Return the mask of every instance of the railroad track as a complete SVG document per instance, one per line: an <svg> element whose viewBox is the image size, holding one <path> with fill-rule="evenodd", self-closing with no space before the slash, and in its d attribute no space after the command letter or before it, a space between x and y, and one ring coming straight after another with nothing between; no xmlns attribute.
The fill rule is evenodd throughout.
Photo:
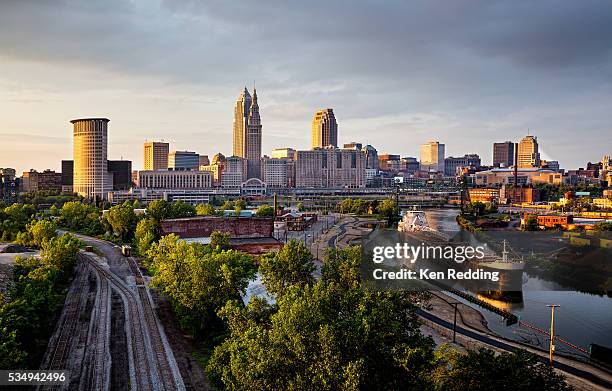
<svg viewBox="0 0 612 391"><path fill-rule="evenodd" d="M168 357L168 353L158 326L153 308L149 298L142 274L132 258L128 258L128 263L135 276L137 293L126 285L123 280L101 266L94 257L83 254L83 258L103 277L109 281L111 287L125 297L127 310L129 315L131 326L130 339L132 343L132 354L136 378L136 389L141 390L171 390L182 389L182 382L176 378Z"/></svg>
<svg viewBox="0 0 612 391"><path fill-rule="evenodd" d="M127 301L126 309L129 315L129 321L132 325L130 335L132 347L132 352L135 374L136 390L154 390L156 382L151 378L155 376L151 371L148 356L148 352L145 339L146 331L142 322L138 308L138 304L133 291L128 288L121 279L105 269L94 259L91 256L83 254L82 256L90 266L94 268L100 275L108 280L113 288L121 294Z"/></svg>
<svg viewBox="0 0 612 391"><path fill-rule="evenodd" d="M110 349L109 345L110 331L110 286L108 281L100 275L98 271L94 269L92 272L96 274L97 282L97 289L96 302L90 328L91 339L88 340L87 352L83 375L80 384L80 389L89 390L109 390L110 360Z"/></svg>
<svg viewBox="0 0 612 391"><path fill-rule="evenodd" d="M60 333L55 345L48 368L50 370L62 370L66 368L67 360L72 338L75 334L76 327L78 322L80 312L82 305L82 293L87 283L87 273L77 271L78 280L77 284L73 284L70 289L74 290L68 294L71 298L70 302L66 304L66 308L59 327ZM83 263L77 267L81 268L86 267Z"/></svg>

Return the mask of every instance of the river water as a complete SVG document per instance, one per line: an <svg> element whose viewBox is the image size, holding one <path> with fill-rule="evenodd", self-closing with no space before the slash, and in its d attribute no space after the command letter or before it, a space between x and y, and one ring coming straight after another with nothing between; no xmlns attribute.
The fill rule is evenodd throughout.
<svg viewBox="0 0 612 391"><path fill-rule="evenodd" d="M507 303L499 301L489 301L496 306L507 309L518 316L523 321L545 330L550 328L550 309L546 305L555 303L561 306L555 310L555 334L564 339L587 350L592 342L612 348L612 298L584 293L563 287L555 281L547 281L537 277L529 276L524 271L523 280L522 303ZM548 347L546 336L534 333L521 326L506 326L502 318L498 315L479 307L474 307L480 310L488 321L490 329L506 337L522 341L526 341ZM459 211L455 209L429 209L425 211L429 225L433 228L449 233L456 232L460 229L455 220ZM557 351L573 354L579 352L558 342L556 346Z"/></svg>

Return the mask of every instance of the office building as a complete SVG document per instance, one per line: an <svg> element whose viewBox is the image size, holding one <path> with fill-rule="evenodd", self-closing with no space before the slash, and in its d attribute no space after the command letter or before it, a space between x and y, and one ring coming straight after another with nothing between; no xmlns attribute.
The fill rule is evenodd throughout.
<svg viewBox="0 0 612 391"><path fill-rule="evenodd" d="M400 155L392 154L379 154L378 157L378 166L380 170L394 173L399 171L401 167Z"/></svg>
<svg viewBox="0 0 612 391"><path fill-rule="evenodd" d="M221 186L221 177L225 164L226 159L224 155L220 153L218 153L213 156L213 158L209 165L200 166L200 171L207 171L211 173L213 186Z"/></svg>
<svg viewBox="0 0 612 391"><path fill-rule="evenodd" d="M540 159L539 148L537 140L537 137L529 135L521 140L518 145L518 149L517 164L519 168L527 168L540 167L541 164Z"/></svg>
<svg viewBox="0 0 612 391"><path fill-rule="evenodd" d="M74 164L74 160L62 160L61 163L62 185L62 193L72 193L73 191Z"/></svg>
<svg viewBox="0 0 612 391"><path fill-rule="evenodd" d="M275 148L277 149L273 149L271 154L271 158L282 158L294 160L296 156L296 150L295 150L291 148Z"/></svg>
<svg viewBox="0 0 612 391"><path fill-rule="evenodd" d="M287 188L289 182L288 177L289 173L288 166L290 162L293 163L293 161L285 158L270 158L264 157L262 160L262 176L263 182L265 182L268 188L274 189L279 188Z"/></svg>
<svg viewBox="0 0 612 391"><path fill-rule="evenodd" d="M503 142L497 142L493 144L493 167L510 167L514 165L515 146L514 142L508 141Z"/></svg>
<svg viewBox="0 0 612 391"><path fill-rule="evenodd" d="M362 151L352 150L346 150L329 147L305 151L297 151L297 155L295 163L296 187L301 188L360 188L365 187L365 156Z"/></svg>
<svg viewBox="0 0 612 391"><path fill-rule="evenodd" d="M20 185L23 192L52 191L60 192L62 189L62 174L51 170L47 170L40 172L33 170L29 171L23 172Z"/></svg>
<svg viewBox="0 0 612 391"><path fill-rule="evenodd" d="M73 125L73 156L74 164L73 191L84 197L102 199L106 198L106 194L112 190L112 179L107 170L107 128L109 119L103 118L85 118L70 121Z"/></svg>
<svg viewBox="0 0 612 391"><path fill-rule="evenodd" d="M230 156L225 159L224 169L221 174L221 187L224 189L240 189L241 185L247 179L248 165L248 160L238 156Z"/></svg>
<svg viewBox="0 0 612 391"><path fill-rule="evenodd" d="M458 170L465 168L479 168L481 165L481 160L478 154L467 154L462 157L449 157L444 159L444 166L445 168L444 175L448 177L458 176Z"/></svg>
<svg viewBox="0 0 612 391"><path fill-rule="evenodd" d="M19 178L16 177L16 170L12 168L0 168L0 201L1 201L8 205L14 202L18 201L20 182Z"/></svg>
<svg viewBox="0 0 612 391"><path fill-rule="evenodd" d="M160 170L156 171L138 171L138 184L141 189L206 189L212 187L212 177L210 172L206 171L201 171L181 170L177 171L171 170Z"/></svg>
<svg viewBox="0 0 612 391"><path fill-rule="evenodd" d="M440 143L436 141L431 141L421 145L420 150L420 160L421 170L429 172L445 172L444 163L445 149L445 145Z"/></svg>
<svg viewBox="0 0 612 391"><path fill-rule="evenodd" d="M233 128L233 155L247 159L247 176L250 178L259 178L261 174L260 163L261 165L261 158L262 126L259 110L257 94L254 88L253 98L250 95L246 87L239 96L235 104Z"/></svg>
<svg viewBox="0 0 612 391"><path fill-rule="evenodd" d="M210 161L208 155L199 155L199 166L205 166L210 164Z"/></svg>
<svg viewBox="0 0 612 391"><path fill-rule="evenodd" d="M127 160L108 160L107 170L112 176L112 186L113 190L126 190L132 187L132 162Z"/></svg>
<svg viewBox="0 0 612 391"><path fill-rule="evenodd" d="M400 159L400 171L411 174L413 174L419 170L420 168L420 164L418 160L414 157L404 157Z"/></svg>
<svg viewBox="0 0 612 391"><path fill-rule="evenodd" d="M533 168L517 168L517 181L519 185L535 184L540 183L559 185L563 182L563 177L561 173L549 169ZM514 184L514 170L511 168L492 168L494 169L474 173L474 184L478 186L499 186L509 184Z"/></svg>
<svg viewBox="0 0 612 391"><path fill-rule="evenodd" d="M172 151L168 156L168 169L177 171L184 170L198 170L200 165L200 160L199 156L196 152L186 151Z"/></svg>
<svg viewBox="0 0 612 391"><path fill-rule="evenodd" d="M163 170L168 168L169 147L169 143L165 142L158 142L155 141L151 142L144 142L144 170Z"/></svg>
<svg viewBox="0 0 612 391"><path fill-rule="evenodd" d="M363 147L360 149L364 152L366 161L365 164L367 169L379 170L379 163L378 154L376 148L371 145L367 145Z"/></svg>
<svg viewBox="0 0 612 391"><path fill-rule="evenodd" d="M337 148L338 140L338 126L332 108L322 109L315 113L312 123L312 149L332 146Z"/></svg>

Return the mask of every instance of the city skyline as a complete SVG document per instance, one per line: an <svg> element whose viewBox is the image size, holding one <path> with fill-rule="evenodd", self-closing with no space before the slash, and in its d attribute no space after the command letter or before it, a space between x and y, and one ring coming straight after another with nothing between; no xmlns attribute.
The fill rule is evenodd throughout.
<svg viewBox="0 0 612 391"><path fill-rule="evenodd" d="M306 7L296 14L282 4L244 4L237 16L222 4L214 6L184 2L155 4L147 2L96 4L8 2L2 5L0 15L0 87L0 166L15 167L19 173L31 169L60 169L60 161L71 156L70 119L81 117L109 117L109 159L131 159L135 168L143 167L141 144L146 140L166 140L174 150L191 150L211 156L218 152L231 155L233 107L237 90L255 79L260 90L261 115L265 121L261 152L268 154L276 147L309 148L312 113L322 107L332 107L341 125L337 145L354 141L375 146L379 152L418 157L419 146L432 138L446 144L447 157L477 152L485 165L491 162L492 142L519 141L530 130L540 140L543 160L559 160L563 168L577 168L608 153L612 140L608 107L612 106L611 61L612 38L611 3L537 4L527 7L512 7L501 4L394 4L379 10L369 3L357 3L349 9L333 4L328 12L348 14L343 20L318 17L322 7ZM84 22L99 14L114 31L109 35L105 23L95 26ZM248 64L234 62L235 53L241 50L250 54ZM335 55L321 58L318 53L332 50ZM436 31L426 26L447 24ZM248 40L236 32L244 27ZM366 20L373 30L360 28ZM410 38L418 29L420 40ZM258 23L245 15L258 15Z"/></svg>

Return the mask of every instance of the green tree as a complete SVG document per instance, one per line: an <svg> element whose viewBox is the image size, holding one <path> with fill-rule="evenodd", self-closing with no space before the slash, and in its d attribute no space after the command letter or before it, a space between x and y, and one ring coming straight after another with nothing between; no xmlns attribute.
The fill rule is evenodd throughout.
<svg viewBox="0 0 612 391"><path fill-rule="evenodd" d="M155 200L150 202L145 212L148 217L151 217L158 221L166 219L172 218L172 208L171 204L164 200Z"/></svg>
<svg viewBox="0 0 612 391"><path fill-rule="evenodd" d="M71 274L73 268L76 263L78 253L81 243L76 237L70 234L65 234L60 236L54 237L51 240L42 242L41 253L41 258L44 264L53 266L62 271L66 271L66 274Z"/></svg>
<svg viewBox="0 0 612 391"><path fill-rule="evenodd" d="M168 235L160 239L158 243L154 243L148 253L153 262L156 273L152 280L154 286L159 287L171 300L182 326L193 334L206 329L214 328L218 323L216 313L228 300L239 299L241 294L244 294L249 281L255 276L256 268L253 258L248 255L232 250L225 251L194 243L189 244L181 240L175 235Z"/></svg>
<svg viewBox="0 0 612 391"><path fill-rule="evenodd" d="M390 199L386 199L378 204L377 208L380 215L387 219L390 224L398 220L400 215L400 211L399 207L395 201Z"/></svg>
<svg viewBox="0 0 612 391"><path fill-rule="evenodd" d="M212 216L216 214L216 211L213 205L208 203L206 204L198 204L196 207L196 214L200 216Z"/></svg>
<svg viewBox="0 0 612 391"><path fill-rule="evenodd" d="M338 205L338 209L340 213L349 213L352 211L353 205L353 200L350 198L344 198Z"/></svg>
<svg viewBox="0 0 612 391"><path fill-rule="evenodd" d="M196 209L193 205L186 203L182 201L179 201L172 203L171 210L171 214L172 218L179 218L192 217L196 215Z"/></svg>
<svg viewBox="0 0 612 391"><path fill-rule="evenodd" d="M594 223L593 229L596 231L612 231L612 223L608 222L599 222L595 224Z"/></svg>
<svg viewBox="0 0 612 391"><path fill-rule="evenodd" d="M130 240L133 236L137 222L137 218L134 212L132 204L126 201L124 204L111 207L104 216L104 220L109 224L113 235L123 241Z"/></svg>
<svg viewBox="0 0 612 391"><path fill-rule="evenodd" d="M154 218L150 217L146 217L137 222L134 238L134 243L138 253L140 256L145 257L152 244L158 239L158 227L159 223Z"/></svg>
<svg viewBox="0 0 612 391"><path fill-rule="evenodd" d="M314 283L314 278L312 274L316 268L313 262L313 257L309 250L305 247L301 241L290 240L280 251L266 254L260 258L260 265L259 269L262 276L262 280L269 292L279 296L283 294L288 287L294 284L304 285Z"/></svg>
<svg viewBox="0 0 612 391"><path fill-rule="evenodd" d="M60 226L67 228L71 230L80 231L93 235L95 235L103 232L103 228L101 222L100 223L99 210L95 206L82 203L78 201L72 201L64 204L61 209L59 223Z"/></svg>
<svg viewBox="0 0 612 391"><path fill-rule="evenodd" d="M230 249L230 234L225 232L213 231L210 237L210 244L211 248L216 249L225 250Z"/></svg>
<svg viewBox="0 0 612 391"><path fill-rule="evenodd" d="M437 389L455 391L469 390L480 391L496 390L505 391L529 391L533 390L564 391L573 389L566 384L563 376L557 373L547 365L539 361L537 356L523 350L519 350L515 353L506 353L496 354L493 350L481 349L477 351L468 351L466 355L452 352L440 361L441 371L435 375Z"/></svg>
<svg viewBox="0 0 612 391"><path fill-rule="evenodd" d="M31 245L40 248L44 241L50 240L57 235L57 227L54 222L47 220L36 220L28 224L26 232L21 233L18 235L17 242L23 245Z"/></svg>
<svg viewBox="0 0 612 391"><path fill-rule="evenodd" d="M361 246L353 246L342 249L338 248L328 248L326 252L321 270L323 282L332 283L336 283L346 288L355 288L359 286L360 282L360 267L362 259L361 256Z"/></svg>
<svg viewBox="0 0 612 391"><path fill-rule="evenodd" d="M298 212L303 212L305 211L305 207L303 203L301 202L299 202L296 207L297 207Z"/></svg>
<svg viewBox="0 0 612 391"><path fill-rule="evenodd" d="M235 302L228 303L219 314L228 322L230 334L222 344L216 347L207 368L212 380L226 389L243 390L368 390L431 389L430 373L433 368L433 340L421 336L412 297L407 292L373 292L359 288L344 290L333 284L320 282L314 285L291 286L277 302L277 312L273 312L258 300L252 300L246 308Z"/></svg>
<svg viewBox="0 0 612 391"><path fill-rule="evenodd" d="M273 217L274 215L274 210L272 206L265 204L262 205L257 208L256 212L257 216L262 217Z"/></svg>
<svg viewBox="0 0 612 391"><path fill-rule="evenodd" d="M523 226L523 230L528 231L535 231L539 230L538 219L537 221L537 216L535 215L530 214L525 217L524 225Z"/></svg>

